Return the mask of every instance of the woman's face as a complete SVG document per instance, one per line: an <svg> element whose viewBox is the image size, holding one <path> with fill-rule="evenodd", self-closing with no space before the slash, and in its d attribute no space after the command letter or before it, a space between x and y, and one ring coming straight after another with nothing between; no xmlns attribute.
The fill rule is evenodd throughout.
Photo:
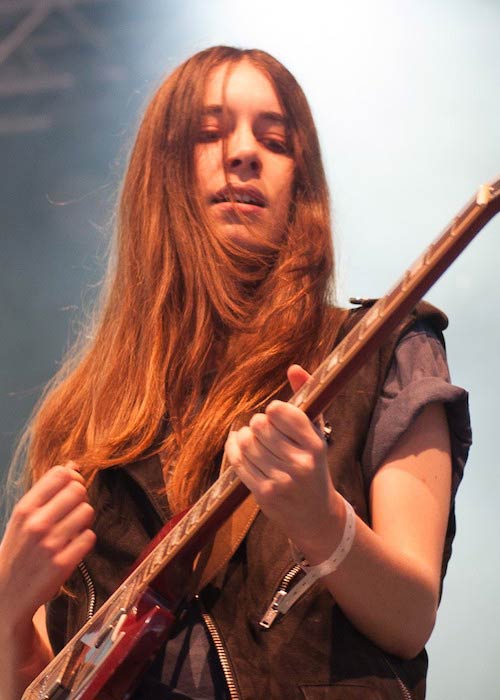
<svg viewBox="0 0 500 700"><path fill-rule="evenodd" d="M255 248L254 230L268 241L280 242L286 223L292 190L294 166L287 139L286 119L273 86L267 77L244 58L227 74L228 64L223 65L213 71L207 82L202 119L198 141L195 148L195 163L197 182L202 201L210 220L220 233L246 248Z"/></svg>

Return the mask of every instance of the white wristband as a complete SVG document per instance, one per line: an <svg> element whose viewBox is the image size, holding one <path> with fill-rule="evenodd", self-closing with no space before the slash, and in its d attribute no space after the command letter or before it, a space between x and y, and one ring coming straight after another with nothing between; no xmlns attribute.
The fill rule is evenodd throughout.
<svg viewBox="0 0 500 700"><path fill-rule="evenodd" d="M351 504L343 498L346 512L346 517L344 530L341 541L338 546L328 559L317 565L311 566L307 564L301 565L307 576L312 577L314 581L331 573L337 569L349 552L352 546L355 534L355 514Z"/></svg>
<svg viewBox="0 0 500 700"><path fill-rule="evenodd" d="M317 565L311 566L304 562L300 562L300 566L305 572L305 576L284 596L280 600L278 606L278 613L285 614L296 601L301 596L320 578L325 576L335 571L345 558L351 549L354 539L355 534L356 518L354 510L349 502L343 498L345 507L346 515L345 525L341 541L329 558Z"/></svg>

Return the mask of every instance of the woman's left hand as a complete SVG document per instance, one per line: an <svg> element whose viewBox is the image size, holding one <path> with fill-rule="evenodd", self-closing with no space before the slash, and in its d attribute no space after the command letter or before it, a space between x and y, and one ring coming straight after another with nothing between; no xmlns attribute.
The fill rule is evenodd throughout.
<svg viewBox="0 0 500 700"><path fill-rule="evenodd" d="M336 527L344 514L339 505L340 499L335 489L328 470L325 440L304 412L289 403L273 400L263 413L255 414L246 427L231 432L226 443L226 455L239 477L252 492L261 509L293 542L300 549L309 542L315 542L324 532ZM297 391L310 375L298 365L292 365L288 371L288 378L293 390Z"/></svg>

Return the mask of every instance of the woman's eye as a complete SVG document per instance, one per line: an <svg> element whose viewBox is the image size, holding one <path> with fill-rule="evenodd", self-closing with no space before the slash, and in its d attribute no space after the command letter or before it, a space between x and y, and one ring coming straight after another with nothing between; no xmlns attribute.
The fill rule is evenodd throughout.
<svg viewBox="0 0 500 700"><path fill-rule="evenodd" d="M214 142L220 139L221 137L220 131L216 129L202 129L199 134L198 140L203 143L207 143Z"/></svg>
<svg viewBox="0 0 500 700"><path fill-rule="evenodd" d="M276 153L283 154L288 154L289 150L286 142L278 138L270 137L265 137L263 140L264 145L270 150Z"/></svg>

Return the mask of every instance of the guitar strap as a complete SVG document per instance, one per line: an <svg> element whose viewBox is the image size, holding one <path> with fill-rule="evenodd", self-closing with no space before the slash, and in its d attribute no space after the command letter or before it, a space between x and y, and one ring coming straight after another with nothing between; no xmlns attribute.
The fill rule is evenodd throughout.
<svg viewBox="0 0 500 700"><path fill-rule="evenodd" d="M214 580L218 575L222 576L225 568L248 532L260 509L253 496L250 492L245 499L232 513L226 521L215 533L211 540L201 551L195 560L193 567L193 571L189 584L189 599L202 590L209 582ZM221 472L228 468L225 454L221 466Z"/></svg>

